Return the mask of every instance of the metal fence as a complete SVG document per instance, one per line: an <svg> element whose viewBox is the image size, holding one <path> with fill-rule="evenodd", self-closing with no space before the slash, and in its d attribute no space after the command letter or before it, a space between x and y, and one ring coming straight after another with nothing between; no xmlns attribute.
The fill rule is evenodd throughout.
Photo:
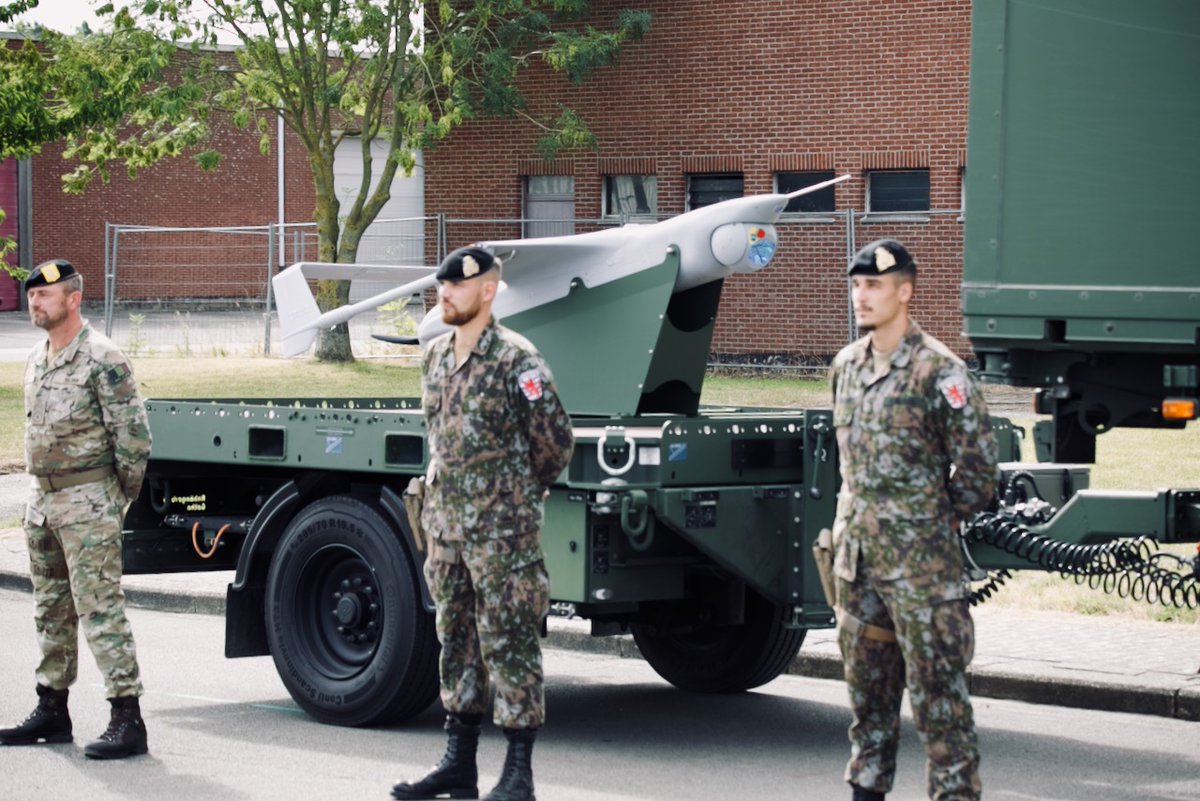
<svg viewBox="0 0 1200 801"><path fill-rule="evenodd" d="M280 225L182 228L108 224L105 231L104 320L106 333L133 355L179 355L268 354L280 335L269 278L290 263L318 260L318 240L314 223ZM359 263L426 264L430 246L436 256L438 222L435 218L378 219L360 241ZM370 334L391 332L397 319L395 309L358 317L351 325L352 339L364 356L377 349ZM352 282L351 300L357 300L391 288L378 282Z"/></svg>
<svg viewBox="0 0 1200 801"><path fill-rule="evenodd" d="M110 224L105 227L105 332L133 355L269 355L280 336L269 278L289 263L318 260L316 226L308 223L258 226L175 228ZM954 347L961 327L957 300L961 281L962 215L958 209L913 214L870 214L848 209L837 213L789 214L777 221L781 246L770 267L759 274L734 276L727 281L715 337L722 363L785 370L805 369L819 363L857 335L844 275L845 265L863 243L887 236L905 241L922 265L919 320ZM448 250L472 241L520 238L531 220L516 218L461 218L440 215L375 221L360 243L358 263L436 265ZM411 328L411 320L423 314L420 297L407 306L396 302L350 322L351 341L356 357L391 354L395 349L372 338L372 334L394 334ZM580 233L622 225L621 218L554 220ZM391 289L387 283L354 281L351 302Z"/></svg>

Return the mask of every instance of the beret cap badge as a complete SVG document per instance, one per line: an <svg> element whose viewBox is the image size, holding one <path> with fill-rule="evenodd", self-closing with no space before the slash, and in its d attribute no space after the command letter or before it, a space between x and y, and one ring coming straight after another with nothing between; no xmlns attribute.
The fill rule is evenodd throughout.
<svg viewBox="0 0 1200 801"><path fill-rule="evenodd" d="M896 265L896 260L894 255L886 247L880 246L875 249L874 254L875 258L876 268L880 273Z"/></svg>
<svg viewBox="0 0 1200 801"><path fill-rule="evenodd" d="M480 273L480 265L472 255L468 254L463 256L462 262L462 273L465 278L470 278Z"/></svg>

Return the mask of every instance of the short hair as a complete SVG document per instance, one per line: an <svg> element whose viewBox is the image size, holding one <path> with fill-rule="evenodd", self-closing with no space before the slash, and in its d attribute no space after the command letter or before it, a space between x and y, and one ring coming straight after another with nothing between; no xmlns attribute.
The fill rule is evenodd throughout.
<svg viewBox="0 0 1200 801"><path fill-rule="evenodd" d="M499 257L495 257L492 269L484 273L482 277L492 280L491 275L492 277L494 272L494 280L498 283L502 281L503 262Z"/></svg>
<svg viewBox="0 0 1200 801"><path fill-rule="evenodd" d="M82 274L77 273L62 280L61 284L65 289L68 294L75 292L83 293L84 283Z"/></svg>

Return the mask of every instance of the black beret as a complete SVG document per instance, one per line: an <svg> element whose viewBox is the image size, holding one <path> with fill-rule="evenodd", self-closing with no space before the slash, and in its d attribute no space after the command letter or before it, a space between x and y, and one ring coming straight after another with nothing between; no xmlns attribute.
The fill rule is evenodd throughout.
<svg viewBox="0 0 1200 801"><path fill-rule="evenodd" d="M454 282L472 278L487 272L497 265L497 261L491 253L479 247L467 246L456 250L447 255L441 264L436 274L436 280L441 281L450 281Z"/></svg>
<svg viewBox="0 0 1200 801"><path fill-rule="evenodd" d="M65 279L78 274L78 272L69 261L62 259L55 259L41 263L31 271L25 282L26 290L36 287L58 283Z"/></svg>
<svg viewBox="0 0 1200 801"><path fill-rule="evenodd" d="M905 271L915 274L916 264L905 247L899 242L893 239L880 239L865 246L857 253L851 263L847 275L852 276L857 274L876 275Z"/></svg>

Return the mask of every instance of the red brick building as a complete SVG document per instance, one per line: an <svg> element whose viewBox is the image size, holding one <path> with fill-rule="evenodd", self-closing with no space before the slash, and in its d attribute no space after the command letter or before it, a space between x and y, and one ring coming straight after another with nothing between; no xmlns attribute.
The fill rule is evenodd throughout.
<svg viewBox="0 0 1200 801"><path fill-rule="evenodd" d="M474 120L426 155L424 214L479 219L557 216L587 220L642 211L663 218L736 191L751 194L798 186L830 174L853 176L820 199L812 214L788 216L780 226L781 248L766 271L727 279L713 347L718 354L826 357L853 335L844 276L847 253L872 239L894 235L909 245L921 266L916 317L961 354L969 351L958 310L962 244L961 187L965 170L970 0L765 0L712 3L699 0L662 0L644 4L654 14L650 35L623 51L619 63L575 87L540 65L528 72L526 90L532 115L557 116L560 102L578 110L597 136L598 150L567 153L550 162L537 155L538 128L523 119ZM103 298L104 223L189 227L259 225L276 221L276 156L260 154L256 135L225 127L216 138L225 157L218 172L203 173L187 158L162 163L131 180L121 174L77 197L61 193L61 147L51 146L32 159L28 265L58 255L70 259L85 272L88 300ZM232 296L249 267L232 268L227 239L180 256L143 254L141 258L178 285L162 295L181 297ZM315 200L302 148L288 137L285 192L288 222L310 221ZM520 225L458 224L448 228L450 246L485 238L520 236ZM635 0L601 0L595 4L601 17L638 4ZM257 251L235 261L266 265L266 244Z"/></svg>
<svg viewBox="0 0 1200 801"><path fill-rule="evenodd" d="M61 176L70 166L61 159L62 145L50 145L32 159L32 251L30 264L49 258L68 258L85 275L85 297L90 301L103 298L105 223L174 227L261 226L277 221L277 171L274 129L270 155L260 153L257 135L222 125L214 139L223 156L218 170L205 173L192 159L184 157L160 163L131 179L117 166L108 185L97 180L81 196L62 193ZM162 282L174 284L179 290L158 295L241 297L232 285L243 280L246 264L266 265L268 247L264 236L245 242L210 236L211 247L189 247L187 256L179 260L165 251L180 248L186 242L182 236L153 245L165 248L159 255L139 254L139 259L157 259L163 266ZM298 142L285 136L285 201L288 221L311 221L314 204L312 182L304 152ZM257 285L247 296L260 295ZM261 270L254 277L262 281ZM226 284L226 290L212 291Z"/></svg>
<svg viewBox="0 0 1200 801"><path fill-rule="evenodd" d="M9 260L28 267L50 258L67 258L84 274L86 302L99 302L104 296L105 232L106 223L166 227L259 226L278 221L277 198L278 182L276 128L271 129L271 153L261 154L258 133L236 128L216 118L212 146L224 154L218 170L206 173L188 156L164 161L130 179L121 166L113 164L111 181L105 185L98 179L81 195L66 195L62 190L62 176L75 165L62 159L63 144L52 142L28 160L22 191L17 188L17 161L0 162L0 205L9 216L1 233L20 234L26 251ZM158 251L146 250L148 242L128 243L127 256L135 246L143 250L136 256L149 265L147 281L171 282L175 287L161 296L202 297L243 297L232 288L243 283L249 264L259 284L244 296L260 295L268 249L265 237L241 241L233 248L228 238L188 241L183 235L154 244ZM285 135L285 209L288 222L312 220L315 195L306 156L299 142L290 133ZM0 302L11 287L15 297L16 282L0 273ZM19 41L13 34L4 34L8 46L18 46ZM160 279L154 277L154 265L159 265Z"/></svg>
<svg viewBox="0 0 1200 801"><path fill-rule="evenodd" d="M532 112L555 116L558 102L576 109L598 137L598 152L574 152L548 162L536 155L537 129L522 120L474 120L426 156L426 209L458 217L510 218L547 207L538 192L549 191L551 216L595 218L624 206L615 198L620 180L654 178L657 215L677 214L731 189L754 195L826 174L851 174L824 203L825 216L797 218L780 226L781 250L765 272L727 280L713 349L721 354L785 354L796 357L828 356L851 336L844 273L847 256L846 210L877 212L854 217L853 245L892 235L909 244L921 267L916 318L958 352L967 352L958 309L962 243L961 188L965 164L970 18L970 0L763 0L714 3L700 0L665 0L644 4L654 14L651 34L622 53L619 64L574 87L543 69L534 69L525 88ZM487 231L477 226L451 233L450 246L489 236L513 236L512 230ZM602 1L596 4L602 14L639 3Z"/></svg>

